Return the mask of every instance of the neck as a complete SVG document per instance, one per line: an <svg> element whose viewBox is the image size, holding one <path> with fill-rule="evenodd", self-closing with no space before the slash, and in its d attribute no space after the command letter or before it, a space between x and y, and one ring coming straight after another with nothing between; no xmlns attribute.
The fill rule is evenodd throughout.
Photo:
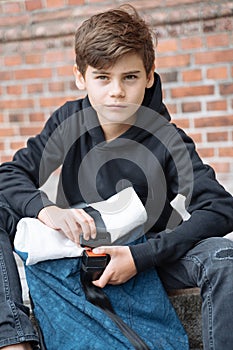
<svg viewBox="0 0 233 350"><path fill-rule="evenodd" d="M102 126L102 128L104 133L105 139L108 143L109 142L115 139L121 135L128 130L131 126L131 124L119 124L113 123L115 124L110 124Z"/></svg>
<svg viewBox="0 0 233 350"><path fill-rule="evenodd" d="M115 139L128 130L131 126L135 124L136 116L135 114L123 122L118 123L116 122L112 122L104 120L99 116L98 116L100 124L102 128L105 138L106 141L108 142Z"/></svg>

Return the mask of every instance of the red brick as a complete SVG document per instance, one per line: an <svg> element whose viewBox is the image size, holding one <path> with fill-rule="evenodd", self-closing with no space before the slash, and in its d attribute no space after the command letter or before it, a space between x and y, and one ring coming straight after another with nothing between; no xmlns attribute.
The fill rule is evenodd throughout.
<svg viewBox="0 0 233 350"><path fill-rule="evenodd" d="M230 172L230 166L229 162L225 162L222 161L218 162L211 162L210 164L214 169L217 173L226 173Z"/></svg>
<svg viewBox="0 0 233 350"><path fill-rule="evenodd" d="M55 63L60 62L64 62L65 60L64 54L63 51L50 51L46 52L44 56L45 58L45 62L57 62Z"/></svg>
<svg viewBox="0 0 233 350"><path fill-rule="evenodd" d="M170 72L162 72L160 75L161 79L163 83L174 82L176 82L178 79L178 73L177 71L174 71Z"/></svg>
<svg viewBox="0 0 233 350"><path fill-rule="evenodd" d="M198 64L213 64L221 62L232 62L233 53L233 49L229 50L221 51L211 51L198 53L194 54L195 63Z"/></svg>
<svg viewBox="0 0 233 350"><path fill-rule="evenodd" d="M189 136L193 139L195 143L201 143L203 139L202 134L200 133L189 133Z"/></svg>
<svg viewBox="0 0 233 350"><path fill-rule="evenodd" d="M15 113L10 113L9 116L9 121L12 123L16 123L23 122L25 118L24 115L25 114Z"/></svg>
<svg viewBox="0 0 233 350"><path fill-rule="evenodd" d="M27 127L21 127L20 130L20 135L25 136L32 136L37 134L40 133L42 127L34 127L31 126Z"/></svg>
<svg viewBox="0 0 233 350"><path fill-rule="evenodd" d="M0 163L2 163L7 162L12 160L12 156L10 155L2 155L0 159Z"/></svg>
<svg viewBox="0 0 233 350"><path fill-rule="evenodd" d="M227 110L227 101L225 100L217 100L219 101L215 101L207 102L207 110L213 110L211 111L215 110L217 111L220 110Z"/></svg>
<svg viewBox="0 0 233 350"><path fill-rule="evenodd" d="M202 80L202 71L199 69L195 69L197 70L190 70L182 72L182 80L187 82L188 81L198 81Z"/></svg>
<svg viewBox="0 0 233 350"><path fill-rule="evenodd" d="M48 8L53 7L59 7L64 5L64 0L47 0L47 1L46 3Z"/></svg>
<svg viewBox="0 0 233 350"><path fill-rule="evenodd" d="M68 76L73 74L73 67L70 65L66 66L58 67L57 70L59 76Z"/></svg>
<svg viewBox="0 0 233 350"><path fill-rule="evenodd" d="M193 96L197 96L212 95L214 92L214 86L212 85L204 85L202 86L197 86L181 87L173 88L171 89L171 93L172 97L176 98L181 97Z"/></svg>
<svg viewBox="0 0 233 350"><path fill-rule="evenodd" d="M44 114L39 112L34 112L29 114L29 118L30 122L44 122L45 120Z"/></svg>
<svg viewBox="0 0 233 350"><path fill-rule="evenodd" d="M227 68L228 67L223 66L221 67L215 67L207 69L207 78L212 79L218 80L219 79L226 79L228 75Z"/></svg>
<svg viewBox="0 0 233 350"><path fill-rule="evenodd" d="M31 83L31 84L27 86L27 90L29 94L34 93L39 93L43 92L43 84L41 83Z"/></svg>
<svg viewBox="0 0 233 350"><path fill-rule="evenodd" d="M177 120L174 116L174 119L172 116L172 123L176 124L177 126L181 128L188 129L190 127L190 123L188 119L183 119L177 118Z"/></svg>
<svg viewBox="0 0 233 350"><path fill-rule="evenodd" d="M200 127L215 127L224 126L226 127L230 125L233 125L233 115L229 116L227 116L223 115L225 116L209 117L204 117L195 119L194 122L195 127L199 128Z"/></svg>
<svg viewBox="0 0 233 350"><path fill-rule="evenodd" d="M222 157L233 157L233 148L232 146L230 147L219 148L219 156Z"/></svg>
<svg viewBox="0 0 233 350"><path fill-rule="evenodd" d="M31 11L35 10L40 9L42 8L42 4L41 0L26 0L25 3L26 9L27 11Z"/></svg>
<svg viewBox="0 0 233 350"><path fill-rule="evenodd" d="M13 75L12 71L0 71L0 73L1 81L5 80L9 80L13 79Z"/></svg>
<svg viewBox="0 0 233 350"><path fill-rule="evenodd" d="M40 106L43 107L57 107L61 105L66 102L67 98L61 97L60 98L58 97L54 98L56 97L45 97L40 99Z"/></svg>
<svg viewBox="0 0 233 350"><path fill-rule="evenodd" d="M184 102L186 103L182 103L182 112L187 113L192 112L196 112L201 111L201 103L199 102Z"/></svg>
<svg viewBox="0 0 233 350"><path fill-rule="evenodd" d="M177 40L175 39L170 39L166 40L161 40L158 42L157 51L160 53L168 52L173 51L177 51Z"/></svg>
<svg viewBox="0 0 233 350"><path fill-rule="evenodd" d="M42 62L43 60L43 56L40 54L26 54L25 57L25 63L28 64L38 64Z"/></svg>
<svg viewBox="0 0 233 350"><path fill-rule="evenodd" d="M220 94L222 95L226 95L233 94L233 84L231 83L227 83L223 84L220 84Z"/></svg>
<svg viewBox="0 0 233 350"><path fill-rule="evenodd" d="M162 57L163 56L158 56L156 59L156 65L160 68L178 67L187 66L190 64L190 55L187 54L187 55L166 56Z"/></svg>
<svg viewBox="0 0 233 350"><path fill-rule="evenodd" d="M33 16L32 18L33 22L38 23L36 24L52 21L58 20L56 21L63 20L62 21L72 18L73 14L72 11L74 11L70 8L66 8L59 9L59 11L36 11L31 15ZM56 29L57 29L58 32L60 28L59 26L59 24ZM44 29L44 27L41 28Z"/></svg>
<svg viewBox="0 0 233 350"><path fill-rule="evenodd" d="M32 99L21 99L23 100L16 99L12 99L10 100L0 101L0 108L7 109L18 109L25 108L34 107L34 100Z"/></svg>
<svg viewBox="0 0 233 350"><path fill-rule="evenodd" d="M202 38L200 37L191 37L187 38L181 39L181 48L184 50L188 50L192 49L201 48L202 46Z"/></svg>
<svg viewBox="0 0 233 350"><path fill-rule="evenodd" d="M21 64L22 63L22 59L21 56L17 55L15 55L6 57L5 56L4 63L7 67L8 66L16 66Z"/></svg>
<svg viewBox="0 0 233 350"><path fill-rule="evenodd" d="M13 150L17 150L21 148L25 147L25 142L23 141L12 141L10 144L10 148Z"/></svg>
<svg viewBox="0 0 233 350"><path fill-rule="evenodd" d="M50 78L52 75L52 70L49 68L42 68L38 69L25 69L19 70L14 72L15 78L15 79L24 80L38 78Z"/></svg>
<svg viewBox="0 0 233 350"><path fill-rule="evenodd" d="M198 147L198 152L201 157L206 158L213 157L215 152L214 153L214 148L204 148Z"/></svg>
<svg viewBox="0 0 233 350"><path fill-rule="evenodd" d="M211 132L207 133L207 141L209 142L226 141L228 140L228 133L226 132Z"/></svg>
<svg viewBox="0 0 233 350"><path fill-rule="evenodd" d="M84 4L85 0L67 0L69 5L79 5Z"/></svg>
<svg viewBox="0 0 233 350"><path fill-rule="evenodd" d="M49 91L54 92L60 91L64 91L65 89L65 84L62 82L51 82L53 83L49 83Z"/></svg>
<svg viewBox="0 0 233 350"><path fill-rule="evenodd" d="M15 133L13 128L5 127L2 125L1 124L0 133L0 137L7 137L15 135Z"/></svg>
<svg viewBox="0 0 233 350"><path fill-rule="evenodd" d="M18 85L15 85L11 86L7 86L7 93L10 94L18 95L22 94L22 86Z"/></svg>
<svg viewBox="0 0 233 350"><path fill-rule="evenodd" d="M210 47L217 47L228 46L229 44L229 35L226 33L220 33L222 34L218 34L207 36L206 38L207 46Z"/></svg>

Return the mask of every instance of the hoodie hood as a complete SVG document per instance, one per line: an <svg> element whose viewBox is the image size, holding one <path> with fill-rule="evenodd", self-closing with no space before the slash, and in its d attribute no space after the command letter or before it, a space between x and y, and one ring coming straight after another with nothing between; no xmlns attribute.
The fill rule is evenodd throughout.
<svg viewBox="0 0 233 350"><path fill-rule="evenodd" d="M162 101L162 94L161 81L160 76L156 73L154 73L154 83L152 87L147 89L146 90L144 99L141 105L151 109L159 114L163 116L170 122L171 118L165 106Z"/></svg>

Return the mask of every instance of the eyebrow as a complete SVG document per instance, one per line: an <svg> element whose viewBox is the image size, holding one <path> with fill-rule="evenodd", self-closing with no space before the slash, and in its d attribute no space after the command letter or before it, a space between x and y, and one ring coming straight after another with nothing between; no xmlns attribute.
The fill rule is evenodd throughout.
<svg viewBox="0 0 233 350"><path fill-rule="evenodd" d="M97 75L100 74L104 74L109 75L112 73L100 70L98 71L93 71L92 73ZM121 74L125 75L132 74L137 74L141 72L140 70L136 70L132 71L124 72Z"/></svg>

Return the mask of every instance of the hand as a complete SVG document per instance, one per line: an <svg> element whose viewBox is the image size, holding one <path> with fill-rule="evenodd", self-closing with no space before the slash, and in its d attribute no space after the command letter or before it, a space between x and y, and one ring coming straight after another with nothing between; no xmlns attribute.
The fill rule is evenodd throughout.
<svg viewBox="0 0 233 350"><path fill-rule="evenodd" d="M82 232L85 240L96 237L96 228L95 223L93 218L82 209L62 209L54 205L55 206L49 206L44 208L40 211L38 215L38 219L50 228L62 231L69 239L73 241L79 245L80 241L79 242L79 237Z"/></svg>
<svg viewBox="0 0 233 350"><path fill-rule="evenodd" d="M132 255L128 246L106 246L93 249L93 253L100 254L105 253L110 255L111 258L109 263L103 273L98 280L93 281L94 285L101 288L105 287L106 284L110 284L115 285L124 283L134 276L135 276L137 272L135 264Z"/></svg>

